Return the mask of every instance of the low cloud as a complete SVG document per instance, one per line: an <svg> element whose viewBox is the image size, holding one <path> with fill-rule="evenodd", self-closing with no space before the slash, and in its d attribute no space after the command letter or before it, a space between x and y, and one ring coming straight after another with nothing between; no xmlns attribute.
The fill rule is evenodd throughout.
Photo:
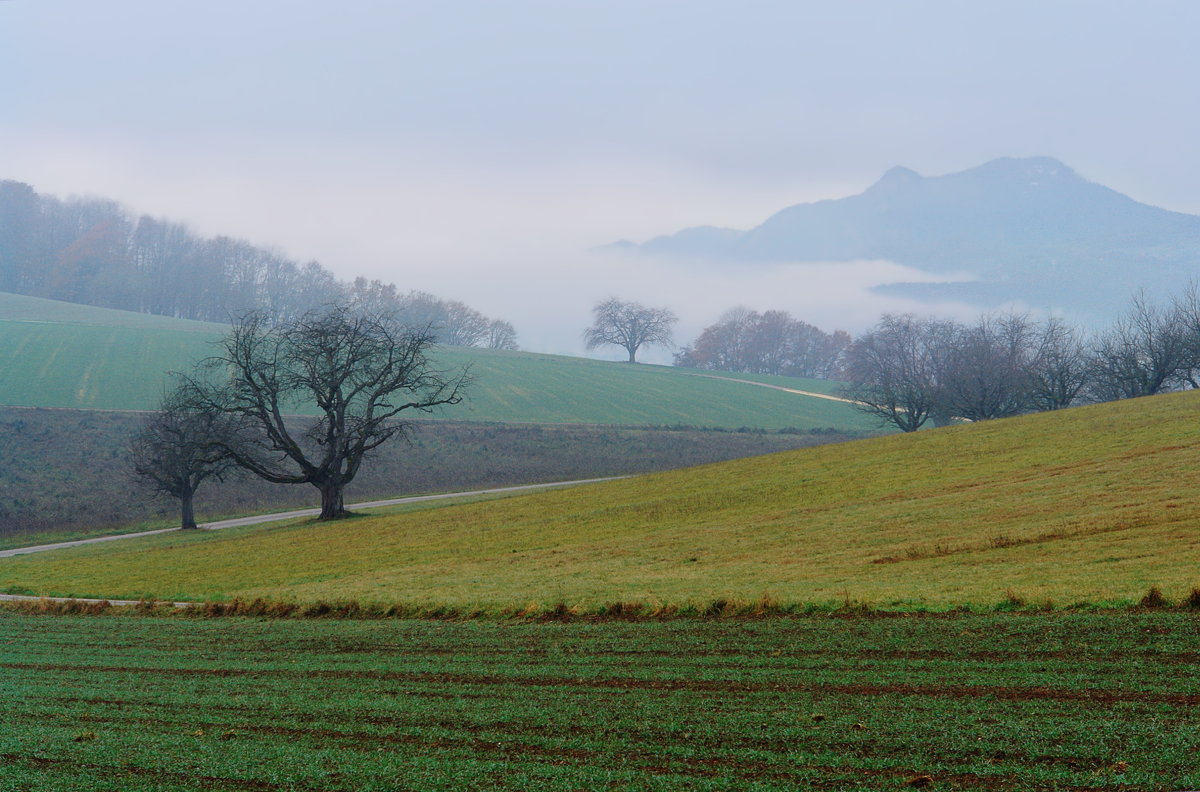
<svg viewBox="0 0 1200 792"><path fill-rule="evenodd" d="M504 168L424 141L315 140L267 145L252 139L187 140L170 145L43 134L24 138L0 135L4 177L28 181L39 191L64 197L76 194L117 199L134 211L185 222L201 234L234 236L277 249L300 261L316 258L344 279L365 276L463 301L515 325L525 349L580 355L592 305L609 295L672 309L680 318L676 341L685 345L728 308L781 309L826 330L862 331L887 310L966 315L972 310L960 305L927 306L870 292L872 285L934 279L920 271L885 261L785 264L675 260L594 249L623 237L638 240L704 222L747 228L789 203L857 190L861 185L814 184L785 196L779 186L707 182L658 166L611 162L553 163L510 162ZM647 353L646 360L670 361L669 352Z"/></svg>

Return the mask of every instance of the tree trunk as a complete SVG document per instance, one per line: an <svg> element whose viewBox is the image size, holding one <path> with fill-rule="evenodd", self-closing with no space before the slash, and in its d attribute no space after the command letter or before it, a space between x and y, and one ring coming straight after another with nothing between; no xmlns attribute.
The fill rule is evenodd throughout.
<svg viewBox="0 0 1200 792"><path fill-rule="evenodd" d="M193 503L193 498L194 492L189 492L181 496L181 529L196 529L197 525L195 521Z"/></svg>
<svg viewBox="0 0 1200 792"><path fill-rule="evenodd" d="M636 347L632 348L627 348L628 353L629 357L627 363L636 363L635 357L636 353Z"/></svg>
<svg viewBox="0 0 1200 792"><path fill-rule="evenodd" d="M318 519L323 520L330 520L344 517L349 514L344 507L343 491L344 487L340 482L324 482L317 485L321 494L321 512Z"/></svg>

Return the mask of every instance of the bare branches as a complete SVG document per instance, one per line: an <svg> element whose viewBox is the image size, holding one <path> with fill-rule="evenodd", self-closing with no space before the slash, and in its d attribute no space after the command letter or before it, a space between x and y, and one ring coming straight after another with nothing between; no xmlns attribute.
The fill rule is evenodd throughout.
<svg viewBox="0 0 1200 792"><path fill-rule="evenodd" d="M194 494L204 481L210 479L223 480L234 465L234 460L224 449L223 445L233 434L232 424L223 413L199 408L188 403L183 390L177 390L164 397L160 410L150 416L129 443L132 472L146 482L153 490L179 499L181 504L181 527L187 529L196 528L193 505Z"/></svg>
<svg viewBox="0 0 1200 792"><path fill-rule="evenodd" d="M278 483L311 483L322 492L322 520L344 515L343 488L353 480L366 453L406 431L407 425L396 418L406 410L429 412L438 407L460 403L468 378L465 371L453 376L434 370L427 355L434 342L432 331L403 328L388 314L366 314L340 303L307 313L293 321L272 325L263 313L251 313L240 319L223 343L223 352L205 362L206 376L189 380L191 397L199 407L234 417L242 428L238 439L224 441L221 448L241 466L264 479ZM315 404L321 417L297 436L287 413Z"/></svg>
<svg viewBox="0 0 1200 792"><path fill-rule="evenodd" d="M1090 395L1094 400L1099 401L1147 396L1191 384L1200 359L1200 337L1196 335L1195 287L1186 292L1184 298L1164 307L1151 304L1142 292L1135 295L1128 310L1111 329L1097 338L1092 347L1091 373L1094 380Z"/></svg>
<svg viewBox="0 0 1200 792"><path fill-rule="evenodd" d="M620 346L628 352L628 362L636 363L636 353L642 346L649 345L671 346L672 342L672 329L678 319L670 310L663 308L649 308L634 302L622 302L614 297L601 302L593 308L594 324L583 333L587 349L591 350L601 346L610 345Z"/></svg>

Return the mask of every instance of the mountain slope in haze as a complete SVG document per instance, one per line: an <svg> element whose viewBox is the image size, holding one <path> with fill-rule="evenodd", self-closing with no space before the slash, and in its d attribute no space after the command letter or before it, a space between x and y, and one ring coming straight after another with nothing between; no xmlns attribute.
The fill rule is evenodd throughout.
<svg viewBox="0 0 1200 792"><path fill-rule="evenodd" d="M859 599L889 607L990 605L1019 596L1032 603L1137 600L1154 584L1177 601L1200 584L1200 422L1200 393L1192 391L817 447L499 501L369 517L331 524L310 523L151 537L7 559L0 566L0 588L36 594L177 599L266 597L302 601L350 599L492 608L561 602L588 607L611 602L682 603L769 596L786 603Z"/></svg>
<svg viewBox="0 0 1200 792"><path fill-rule="evenodd" d="M789 206L748 231L702 227L622 247L652 253L728 260L732 262L886 259L948 278L943 283L890 285L886 291L928 298L954 298L989 304L1018 299L1039 307L1063 307L1087 311L1108 311L1127 302L1130 290L1142 285L1153 291L1175 288L1200 272L1200 217L1151 207L1084 178L1054 158L1040 157L1023 159L1001 158L964 172L927 178L905 168L893 168L865 192L851 197ZM957 282L956 273L970 273L976 281Z"/></svg>

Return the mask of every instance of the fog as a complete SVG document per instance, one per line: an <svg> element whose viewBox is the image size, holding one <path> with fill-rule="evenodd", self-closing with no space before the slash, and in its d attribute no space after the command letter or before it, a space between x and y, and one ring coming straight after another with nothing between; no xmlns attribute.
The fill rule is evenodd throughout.
<svg viewBox="0 0 1200 792"><path fill-rule="evenodd" d="M1130 5L1011 3L992 9L954 3L841 5L768 2L461 3L256 1L12 0L0 3L0 68L7 95L0 107L0 177L26 181L42 193L111 197L137 212L183 221L202 234L238 236L301 260L316 258L344 279L361 275L435 293L513 322L528 350L578 354L591 305L610 295L671 308L681 317L676 339L683 344L730 306L783 310L825 329L861 330L887 309L967 315L966 305L919 306L870 293L874 284L924 277L887 262L775 265L649 260L595 252L618 239L640 240L699 224L749 228L789 204L857 194L895 164L936 176L1002 156L1053 155L1090 177L1145 202L1200 213L1197 109L1183 81L1200 70L1200 56L1190 40L1200 8L1180 1Z"/></svg>

